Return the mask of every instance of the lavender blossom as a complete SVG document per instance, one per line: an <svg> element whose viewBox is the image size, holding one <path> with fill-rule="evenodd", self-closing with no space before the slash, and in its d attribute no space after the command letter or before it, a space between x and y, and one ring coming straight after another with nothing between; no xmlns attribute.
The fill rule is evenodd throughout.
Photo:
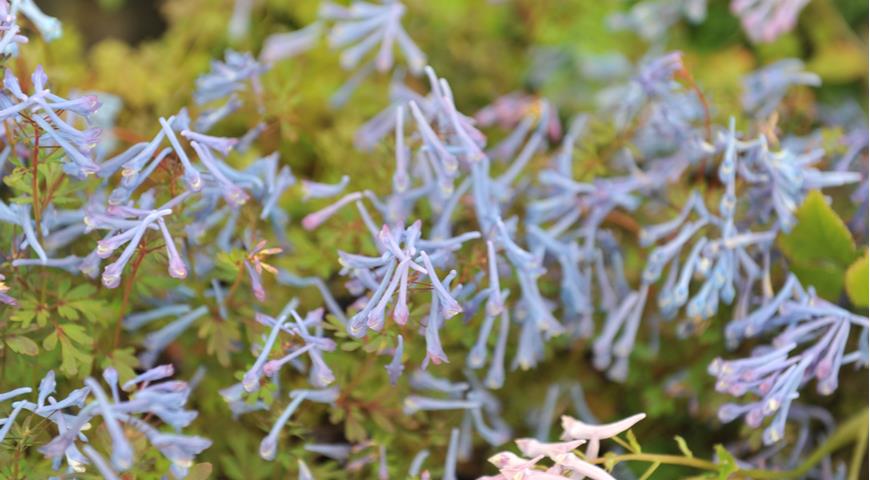
<svg viewBox="0 0 870 480"><path fill-rule="evenodd" d="M389 70L393 65L393 47L396 43L407 60L412 71L420 72L425 64L425 57L401 25L400 21L405 12L405 6L397 1L389 1L378 4L361 1L356 1L348 8L329 2L323 4L320 11L320 18L335 23L328 35L329 45L334 49L345 48L341 58L341 64L346 70L357 66L364 56L377 47L377 53L373 62L376 68L381 72Z"/></svg>
<svg viewBox="0 0 870 480"><path fill-rule="evenodd" d="M402 362L402 358L404 347L404 343L402 335L397 335L397 344L390 364L386 366L391 384L395 386L404 368Z"/></svg>
<svg viewBox="0 0 870 480"><path fill-rule="evenodd" d="M785 59L767 66L760 70L745 77L743 81L744 93L742 98L743 108L749 112L755 112L757 117L765 118L777 108L789 88L796 85L817 86L821 85L821 80L816 74L803 71L804 65L799 59Z"/></svg>
<svg viewBox="0 0 870 480"><path fill-rule="evenodd" d="M809 0L731 0L731 11L740 18L744 31L751 40L756 43L770 43L783 34L793 29L797 22L798 16Z"/></svg>
<svg viewBox="0 0 870 480"><path fill-rule="evenodd" d="M282 60L293 57L312 48L315 43L319 38L323 29L323 24L320 22L314 22L306 27L292 32L273 34L266 38L259 56L260 61L270 65Z"/></svg>
<svg viewBox="0 0 870 480"><path fill-rule="evenodd" d="M196 82L196 90L194 94L194 99L199 105L227 97L234 93L242 91L245 87L245 82L250 82L253 93L259 97L261 88L259 82L259 76L265 71L265 67L260 64L249 54L236 52L232 50L227 50L224 61L212 61L210 72L199 77Z"/></svg>
<svg viewBox="0 0 870 480"><path fill-rule="evenodd" d="M743 404L725 403L719 410L719 419L726 423L743 415L749 427L758 428L766 417L772 416L773 420L764 431L764 443L770 445L782 439L791 404L797 398L802 387L815 377L817 391L823 395L830 395L837 389L839 372L842 365L850 363L866 364L866 352L860 349L846 354L847 342L852 326L861 327L863 335L868 325L868 319L851 313L803 291L792 276L778 295L749 315L731 322L725 332L733 341L744 336L754 336L776 327L779 332L770 345L756 349L752 356L743 359L727 361L718 358L709 365L708 372L717 377L716 390L737 397L750 393L759 399Z"/></svg>
<svg viewBox="0 0 870 480"><path fill-rule="evenodd" d="M259 450L260 457L266 460L274 460L277 449L278 436L281 430L286 424L302 402L307 398L304 393L294 397L276 421L269 433L261 442Z"/></svg>

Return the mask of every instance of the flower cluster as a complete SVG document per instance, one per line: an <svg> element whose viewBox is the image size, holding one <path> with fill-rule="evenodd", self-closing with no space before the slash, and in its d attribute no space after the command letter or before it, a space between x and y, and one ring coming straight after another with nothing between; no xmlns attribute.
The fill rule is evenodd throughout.
<svg viewBox="0 0 870 480"><path fill-rule="evenodd" d="M500 475L485 478L493 479L525 478L545 480L564 478L574 478L574 476L588 477L594 480L614 480L613 476L603 469L589 462L597 458L601 441L614 437L627 430L644 418L646 414L638 414L613 423L600 425L588 424L569 416L562 416L563 442L547 443L531 438L522 438L514 440L522 455L521 457L509 451L499 452L488 460L499 469ZM573 452L585 443L586 451L582 458ZM554 464L545 468L537 463L546 458Z"/></svg>
<svg viewBox="0 0 870 480"><path fill-rule="evenodd" d="M729 323L725 330L729 340L734 341L772 331L778 331L771 344L756 349L750 357L734 360L715 359L709 366L709 373L717 377L716 390L739 398L751 392L759 400L743 404L726 404L719 408L719 418L725 423L744 415L746 423L754 428L759 428L766 417L774 417L764 432L764 443L772 444L782 439L791 404L799 395L799 389L815 378L818 393L829 396L836 390L841 367L850 364L867 366L868 357L867 342L868 318L856 315L815 296L813 291L806 292L792 275L781 290L758 309ZM854 326L860 329L857 349L847 353L848 340Z"/></svg>
<svg viewBox="0 0 870 480"><path fill-rule="evenodd" d="M51 41L61 36L63 27L58 19L44 13L36 4L34 0L1 0L0 5L0 31L2 35L0 39L0 54L14 56L18 55L18 45L29 42L27 37L21 34L22 30L18 23L18 14L20 13L30 21L46 41Z"/></svg>
<svg viewBox="0 0 870 480"><path fill-rule="evenodd" d="M193 387L186 382L177 380L160 381L174 375L172 365L163 365L146 371L119 386L118 374L112 367L103 371L103 379L109 387L110 395L106 393L100 383L92 378L86 379L82 388L73 391L65 398L58 400L53 396L57 385L54 372L50 371L39 383L37 401L17 400L12 403L13 410L0 427L0 442L8 433L22 411L38 416L55 425L58 433L50 442L40 447L40 451L53 462L56 470L66 465L67 472L74 475L86 471L88 465L93 464L103 477L109 479L120 478L116 472L129 470L136 461L136 451L127 431L140 435L169 460L172 475L183 479L197 454L211 446L211 441L201 437L161 431L146 420L153 416L177 432L191 423L197 416L196 412L184 408ZM93 447L84 432L98 416L111 439L111 454L109 462ZM0 402L31 393L31 388L23 387L0 395Z"/></svg>

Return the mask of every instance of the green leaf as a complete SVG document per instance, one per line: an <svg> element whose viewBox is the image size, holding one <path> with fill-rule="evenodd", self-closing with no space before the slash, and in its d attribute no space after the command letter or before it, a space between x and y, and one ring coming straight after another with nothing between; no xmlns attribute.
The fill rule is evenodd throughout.
<svg viewBox="0 0 870 480"><path fill-rule="evenodd" d="M37 312L33 307L24 302L20 302L20 307L11 315L10 320L14 322L19 322L23 328L27 328L32 322L36 317Z"/></svg>
<svg viewBox="0 0 870 480"><path fill-rule="evenodd" d="M60 369L66 376L74 376L78 371L78 362L77 360L80 352L75 348L72 342L65 337L60 337L61 351L61 356L62 360Z"/></svg>
<svg viewBox="0 0 870 480"><path fill-rule="evenodd" d="M340 347L342 351L350 352L358 349L361 345L361 343L357 341L352 340L341 344Z"/></svg>
<svg viewBox="0 0 870 480"><path fill-rule="evenodd" d="M209 318L201 323L198 332L198 337L206 339L206 348L208 353L216 355L219 363L223 366L228 366L230 363L230 353L237 349L233 346L240 338L240 334L235 323L231 322L219 321Z"/></svg>
<svg viewBox="0 0 870 480"><path fill-rule="evenodd" d="M34 356L38 353L39 349L37 344L32 340L23 336L14 336L6 338L5 343L12 351L23 355Z"/></svg>
<svg viewBox="0 0 870 480"><path fill-rule="evenodd" d="M59 305L57 309L58 314L64 318L68 320L77 320L79 317L78 311L75 309L67 305Z"/></svg>
<svg viewBox="0 0 870 480"><path fill-rule="evenodd" d="M36 320L38 326L43 327L48 324L48 321L50 317L50 311L46 308L39 308L36 313Z"/></svg>
<svg viewBox="0 0 870 480"><path fill-rule="evenodd" d="M87 283L83 283L73 288L65 295L62 297L66 300L73 300L86 299L91 297L97 291L95 287Z"/></svg>
<svg viewBox="0 0 870 480"><path fill-rule="evenodd" d="M678 445L678 447L683 454L685 456L689 458L694 458L692 451L688 447L687 443L683 437L676 435L675 440Z"/></svg>
<svg viewBox="0 0 870 480"><path fill-rule="evenodd" d="M135 374L134 368L138 366L139 362L136 356L133 348L116 349L108 356L104 357L101 363L102 368L114 367L119 375L120 382L122 383L133 378Z"/></svg>
<svg viewBox="0 0 870 480"><path fill-rule="evenodd" d="M82 326L74 324L62 324L60 327L64 335L77 343L84 345L90 345L93 339L87 334Z"/></svg>
<svg viewBox="0 0 870 480"><path fill-rule="evenodd" d="M69 279L63 278L54 286L54 290L58 297L62 299L66 297L67 292L71 289L71 283Z"/></svg>
<svg viewBox="0 0 870 480"><path fill-rule="evenodd" d="M715 447L716 456L718 457L718 462L717 464L718 468L719 480L728 480L732 473L735 473L739 469L736 461L732 454L723 446L718 443Z"/></svg>
<svg viewBox="0 0 870 480"><path fill-rule="evenodd" d="M821 47L808 64L807 69L817 74L821 77L824 84L833 83L845 83L859 78L867 72L867 55L856 42L844 41L827 41Z"/></svg>
<svg viewBox="0 0 870 480"><path fill-rule="evenodd" d="M796 212L797 223L791 232L780 237L779 244L793 271L805 286L813 286L821 297L834 301L838 298L843 288L844 274L848 266L854 261L857 254L854 242L848 229L842 220L827 203L823 195L818 191L811 191L802 205Z"/></svg>
<svg viewBox="0 0 870 480"><path fill-rule="evenodd" d="M847 293L852 304L858 307L868 307L868 282L868 254L866 250L864 255L850 266L846 272L845 277L845 284Z"/></svg>
<svg viewBox="0 0 870 480"><path fill-rule="evenodd" d="M359 410L353 407L345 423L345 435L347 439L353 442L359 442L364 440L367 436L367 432L363 425L363 416Z"/></svg>
<svg viewBox="0 0 870 480"><path fill-rule="evenodd" d="M104 312L106 307L106 303L100 300L94 299L79 299L67 303L68 306L77 310L86 318L91 322L95 322L100 319L100 313ZM103 316L104 320L105 319L110 317Z"/></svg>
<svg viewBox="0 0 870 480"><path fill-rule="evenodd" d="M57 345L58 337L56 332L53 332L43 339L42 344L44 349L48 351L53 351Z"/></svg>

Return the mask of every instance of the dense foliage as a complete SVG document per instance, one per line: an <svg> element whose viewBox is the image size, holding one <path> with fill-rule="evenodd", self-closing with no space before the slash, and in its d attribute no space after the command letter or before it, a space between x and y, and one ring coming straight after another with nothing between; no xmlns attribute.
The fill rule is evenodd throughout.
<svg viewBox="0 0 870 480"><path fill-rule="evenodd" d="M499 479L614 478L861 478L867 475L868 252L867 6L827 0L644 0L637 2L518 0L379 1L167 0L160 5L166 31L136 44L94 36L136 2L104 0L96 11L70 0L46 14L32 0L0 0L0 44L4 73L0 99L0 363L0 475L4 478L495 478Z"/></svg>

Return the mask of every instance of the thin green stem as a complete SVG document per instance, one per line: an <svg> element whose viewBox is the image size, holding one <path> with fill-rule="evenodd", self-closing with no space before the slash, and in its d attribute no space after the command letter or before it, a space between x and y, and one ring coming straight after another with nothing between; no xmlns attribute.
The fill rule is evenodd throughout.
<svg viewBox="0 0 870 480"><path fill-rule="evenodd" d="M867 450L868 433L868 429L862 429L859 434L859 438L854 447L848 474L848 480L858 480L859 478L863 459Z"/></svg>
<svg viewBox="0 0 870 480"><path fill-rule="evenodd" d="M657 462L663 464L689 467L701 470L707 470L714 471L718 470L718 466L714 463L710 461L678 455L662 454L636 453L624 454L605 457L598 459L593 463L599 463L612 462L619 463L629 461L635 461L653 463Z"/></svg>
<svg viewBox="0 0 870 480"><path fill-rule="evenodd" d="M802 477L826 456L856 440L860 441L860 437L867 435L868 409L864 410L847 421L822 444L813 451L802 464L792 470L786 471L752 470L741 471L744 475L757 479L789 479Z"/></svg>
<svg viewBox="0 0 870 480"><path fill-rule="evenodd" d="M847 421L823 443L812 452L801 465L791 470L783 471L756 469L742 469L735 472L739 478L743 477L761 480L770 479L793 479L802 477L825 457L833 452L855 441L855 448L850 467L850 480L858 478L868 438L868 410L865 409ZM681 466L709 471L717 471L720 467L715 463L707 460L677 455L641 453L632 453L598 458L593 462L598 464L627 462L633 461Z"/></svg>

